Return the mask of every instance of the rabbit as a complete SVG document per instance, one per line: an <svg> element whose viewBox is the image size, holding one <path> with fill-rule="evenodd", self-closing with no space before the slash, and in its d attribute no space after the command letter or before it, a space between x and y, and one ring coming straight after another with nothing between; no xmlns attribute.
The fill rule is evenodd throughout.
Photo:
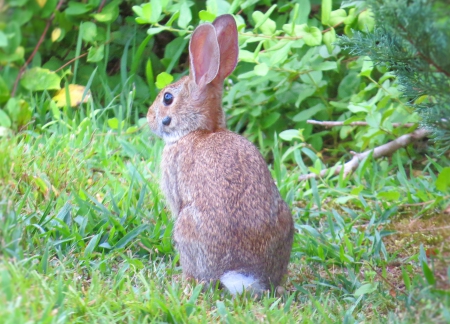
<svg viewBox="0 0 450 324"><path fill-rule="evenodd" d="M226 129L225 116L221 105L224 79L234 71L238 58L238 44L236 23L232 15L221 15L212 24L204 23L197 27L191 37L189 45L190 63L190 74L163 89L148 110L147 119L151 130L165 141L160 167L161 175L161 187L175 221L173 235L175 246L179 253L183 277L210 284L219 281L233 296L248 291L255 294L261 294L272 287L277 287L286 273L292 247L294 231L293 218L288 205L283 201L264 160L257 148L245 138Z"/></svg>

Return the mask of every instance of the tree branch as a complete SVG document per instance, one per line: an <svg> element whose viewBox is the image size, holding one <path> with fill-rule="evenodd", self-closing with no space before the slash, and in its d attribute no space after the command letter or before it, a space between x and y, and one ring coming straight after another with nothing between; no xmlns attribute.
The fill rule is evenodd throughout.
<svg viewBox="0 0 450 324"><path fill-rule="evenodd" d="M342 168L344 168L344 178L358 168L359 163L373 152L373 156L376 160L376 158L382 157L390 155L399 149L407 146L412 142L423 138L430 134L428 130L422 129L417 129L417 130L409 134L404 135L388 143L367 151L360 153L350 152L353 154L353 158L349 161L343 165L335 165L334 167L322 170L319 174L312 173L300 176L298 181L304 181L313 178L317 178L326 176L333 168L333 175L338 175L341 171Z"/></svg>
<svg viewBox="0 0 450 324"><path fill-rule="evenodd" d="M307 120L308 125L309 124L318 125L324 126L328 128L330 127L341 126L368 126L368 123L366 122L359 121L346 124L344 123L346 122L332 121L325 121ZM411 123L407 123L403 124L399 123L394 123L391 125L395 128L402 127L409 128L414 126L417 124Z"/></svg>
<svg viewBox="0 0 450 324"><path fill-rule="evenodd" d="M32 53L29 57L25 63L21 68L15 80L13 88L11 93L11 97L14 97L17 89L18 83L21 78L21 77L29 63L30 63L38 51L41 45L44 40L50 26L55 17L55 12L53 12L51 16L48 19L44 30L41 36ZM58 11L65 1L66 0L60 0L57 5L54 11Z"/></svg>

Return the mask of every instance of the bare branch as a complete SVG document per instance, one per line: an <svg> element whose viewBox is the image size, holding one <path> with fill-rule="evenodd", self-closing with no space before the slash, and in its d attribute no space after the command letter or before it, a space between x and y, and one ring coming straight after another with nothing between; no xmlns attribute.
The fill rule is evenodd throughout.
<svg viewBox="0 0 450 324"><path fill-rule="evenodd" d="M44 40L50 26L55 17L55 12L59 11L59 10L65 1L66 0L60 0L57 5L54 12L52 14L48 19L46 25L42 34L32 53L29 57L25 63L21 68L15 80L11 94L11 97L14 97L17 89L18 83L21 78L23 73L24 73L26 68L38 51L41 45Z"/></svg>
<svg viewBox="0 0 450 324"><path fill-rule="evenodd" d="M373 152L374 159L390 155L399 149L405 147L411 143L411 142L416 141L425 137L429 134L429 131L422 129L417 129L417 130L409 134L404 135L390 142L375 148L375 149L366 151L362 153L358 153L350 152L354 155L351 160L343 165L335 165L334 167L322 170L320 174L316 174L312 173L300 176L299 181L307 180L312 178L325 177L333 168L333 175L338 175L341 171L342 168L344 168L343 172L345 177L354 171L358 167L359 163Z"/></svg>
<svg viewBox="0 0 450 324"><path fill-rule="evenodd" d="M368 126L368 124L369 123L360 121L349 123L350 124L345 124L345 122L333 121L325 121L307 120L308 125L309 124L318 125L324 126L328 128L330 127L341 126ZM394 123L391 125L395 128L402 127L409 128L414 126L417 124L411 123L407 123L403 124L399 123Z"/></svg>

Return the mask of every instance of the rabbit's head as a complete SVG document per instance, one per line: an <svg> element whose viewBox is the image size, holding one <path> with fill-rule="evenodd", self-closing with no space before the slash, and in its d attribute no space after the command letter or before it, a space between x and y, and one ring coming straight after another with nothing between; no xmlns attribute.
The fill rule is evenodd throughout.
<svg viewBox="0 0 450 324"><path fill-rule="evenodd" d="M223 81L234 69L237 63L238 55L237 27L232 15L221 15L212 24L206 23L197 27L193 33L189 44L190 66L190 74L165 88L161 91L148 111L147 118L152 131L167 143L173 143L194 130L205 130L213 132L225 127L225 120L221 105L222 97Z"/></svg>

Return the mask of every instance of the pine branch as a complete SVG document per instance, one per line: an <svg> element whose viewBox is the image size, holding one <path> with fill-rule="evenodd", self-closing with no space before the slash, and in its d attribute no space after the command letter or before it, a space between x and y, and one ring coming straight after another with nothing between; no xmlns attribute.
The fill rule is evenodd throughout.
<svg viewBox="0 0 450 324"><path fill-rule="evenodd" d="M405 38L417 51L417 55L421 57L422 59L435 68L439 72L444 74L445 76L450 77L450 73L441 67L438 63L433 60L428 56L424 54L419 50L419 46L413 41L405 27L399 24L398 26L400 30L401 30L406 34Z"/></svg>
<svg viewBox="0 0 450 324"><path fill-rule="evenodd" d="M362 153L350 152L353 154L353 158L349 161L343 165L335 165L334 167L322 170L319 174L312 173L300 176L298 181L304 181L313 178L315 179L320 177L321 178L327 175L333 169L333 175L339 175L343 167L344 169L343 174L345 178L354 171L356 170L362 160L363 160L367 157L373 152L373 158L377 159L378 158L390 155L399 149L405 147L411 143L415 141L419 140L429 135L429 131L423 129L419 129L411 133L404 135L400 137L395 140L371 150L366 151Z"/></svg>

